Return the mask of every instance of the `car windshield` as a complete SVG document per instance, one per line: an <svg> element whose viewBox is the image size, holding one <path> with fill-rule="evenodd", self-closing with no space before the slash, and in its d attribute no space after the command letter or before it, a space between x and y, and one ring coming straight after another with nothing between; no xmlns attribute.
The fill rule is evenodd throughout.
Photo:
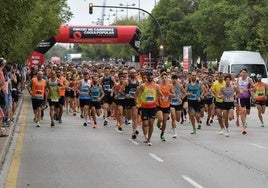
<svg viewBox="0 0 268 188"><path fill-rule="evenodd" d="M257 76L257 74L261 74L263 78L267 78L267 75L266 70L264 65L260 64L233 64L231 68L231 72L233 72L238 76L241 70L243 69L247 69L248 71L248 75L251 75L251 73L255 73Z"/></svg>

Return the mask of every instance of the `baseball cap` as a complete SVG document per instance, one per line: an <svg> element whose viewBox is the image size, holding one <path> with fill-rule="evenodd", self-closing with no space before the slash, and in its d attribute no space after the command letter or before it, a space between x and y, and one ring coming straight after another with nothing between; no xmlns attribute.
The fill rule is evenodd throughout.
<svg viewBox="0 0 268 188"><path fill-rule="evenodd" d="M152 76L153 75L153 71L151 70L147 70L146 73L147 76Z"/></svg>

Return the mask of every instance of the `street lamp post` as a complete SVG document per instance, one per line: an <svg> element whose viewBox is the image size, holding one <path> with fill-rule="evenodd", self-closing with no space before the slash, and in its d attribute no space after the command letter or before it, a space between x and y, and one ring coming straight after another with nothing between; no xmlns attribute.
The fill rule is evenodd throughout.
<svg viewBox="0 0 268 188"><path fill-rule="evenodd" d="M126 3L128 4L124 4L120 3L119 6L127 7L126 12L127 18L128 20L128 10L130 6L133 6L134 8L135 4L134 3L130 4Z"/></svg>
<svg viewBox="0 0 268 188"><path fill-rule="evenodd" d="M122 10L114 9L110 9L111 12L113 12L114 10L115 14L115 22L119 21L118 20L118 12L123 12L125 10L121 9Z"/></svg>
<svg viewBox="0 0 268 188"><path fill-rule="evenodd" d="M137 7L128 7L130 6L125 7L111 6L106 6L94 5L94 7L110 8L114 8L118 9L120 8L125 9L129 9L138 10L142 11L146 13L154 20L158 27L160 36L159 35L160 39L160 44L159 49L162 53L161 54L161 59L163 62L164 52L163 39L163 35L161 27L158 21L152 14L145 10ZM120 6L122 6L121 4Z"/></svg>

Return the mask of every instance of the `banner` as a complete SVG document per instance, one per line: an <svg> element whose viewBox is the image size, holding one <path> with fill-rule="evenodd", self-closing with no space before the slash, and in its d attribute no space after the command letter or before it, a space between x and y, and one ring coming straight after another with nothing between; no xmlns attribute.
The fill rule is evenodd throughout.
<svg viewBox="0 0 268 188"><path fill-rule="evenodd" d="M190 70L191 54L191 46L184 46L183 49L183 71L188 72Z"/></svg>

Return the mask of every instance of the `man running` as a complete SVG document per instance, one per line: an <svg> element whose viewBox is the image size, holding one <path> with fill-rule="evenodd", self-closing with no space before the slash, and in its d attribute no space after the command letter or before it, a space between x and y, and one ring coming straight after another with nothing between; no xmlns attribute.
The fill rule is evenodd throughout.
<svg viewBox="0 0 268 188"><path fill-rule="evenodd" d="M170 112L170 101L171 97L175 97L176 96L174 91L173 89L173 85L167 81L168 77L168 76L166 72L163 72L161 75L161 81L159 85L160 90L162 94L158 101L158 108L157 117L158 121L161 126L161 132L160 137L161 141L166 141L164 135L166 127L166 125Z"/></svg>
<svg viewBox="0 0 268 188"><path fill-rule="evenodd" d="M111 109L109 109L113 102L112 89L114 87L115 83L114 77L110 76L110 69L109 67L105 67L104 70L104 76L101 78L100 83L102 85L105 95L103 99L102 98L103 103L103 107L104 117L104 125L105 127L108 123L107 116L108 118L108 111Z"/></svg>
<svg viewBox="0 0 268 188"><path fill-rule="evenodd" d="M247 134L246 116L250 114L251 102L251 89L254 88L254 84L252 79L249 77L248 76L248 70L246 69L242 69L240 73L240 77L238 79L238 86L240 94L239 97L238 101L239 107L241 114L241 120L243 128L242 129L242 134Z"/></svg>
<svg viewBox="0 0 268 188"><path fill-rule="evenodd" d="M262 76L261 74L257 74L256 79L257 77L257 81L254 86L254 90L253 88L255 102L258 112L258 116L261 122L261 127L264 127L264 123L262 115L263 113L264 115L266 107L266 103L268 92L268 86L263 82L262 81Z"/></svg>
<svg viewBox="0 0 268 188"><path fill-rule="evenodd" d="M233 120L234 118L234 102L235 100L238 96L238 89L231 84L231 75L227 74L224 78L226 85L222 87L219 95L223 100L223 106L222 110L223 114L223 119L226 133L225 134L226 137L229 137L229 121Z"/></svg>
<svg viewBox="0 0 268 188"><path fill-rule="evenodd" d="M183 108L182 104L183 100L186 96L186 92L182 85L180 84L179 84L177 75L172 75L171 80L172 78L172 83L174 91L176 96L175 97L171 97L170 101L170 105L171 117L173 134L173 138L176 138L177 136L177 127L176 122L180 122L181 114Z"/></svg>
<svg viewBox="0 0 268 188"><path fill-rule="evenodd" d="M89 92L90 90L90 96L91 100L90 102L91 112L93 119L94 123L93 128L97 128L96 114L98 116L100 116L101 102L101 101L104 96L104 92L102 87L98 82L98 75L94 75L92 78L92 87L91 85Z"/></svg>
<svg viewBox="0 0 268 188"><path fill-rule="evenodd" d="M204 94L204 90L202 84L199 82L198 82L196 78L197 74L196 72L192 72L191 75L191 80L188 85L186 91L187 89L187 98L189 107L189 116L193 129L191 132L191 134L196 134L196 127L195 125L197 121L199 124L200 118L200 106L201 96L202 98Z"/></svg>
<svg viewBox="0 0 268 188"><path fill-rule="evenodd" d="M126 111L129 111L130 117L130 118L132 121L132 134L131 138L136 140L137 134L139 134L139 133L137 129L138 117L138 110L136 104L135 98L137 89L139 85L139 82L137 78L136 79L137 74L136 70L134 67L130 67L132 68L129 68L129 80L127 81L125 87L124 85L126 96Z"/></svg>
<svg viewBox="0 0 268 188"><path fill-rule="evenodd" d="M83 124L85 126L87 126L87 124L89 113L90 97L89 92L91 85L91 81L89 80L89 76L88 72L84 72L83 75L83 79L77 82L77 87L76 87L77 92L79 95L79 101L81 110L81 114L82 116L85 120ZM82 113L83 111L83 115Z"/></svg>
<svg viewBox="0 0 268 188"><path fill-rule="evenodd" d="M153 129L154 121L156 117L157 97L159 97L162 95L159 86L155 83L153 81L153 71L149 69L146 73L147 79L145 83L141 84L137 92L137 97L141 99L139 99L141 107L143 126L146 127L144 128L149 127L148 134L148 138L146 142L148 146L152 146L152 144L150 140L153 132Z"/></svg>
<svg viewBox="0 0 268 188"><path fill-rule="evenodd" d="M224 80L224 76L222 72L220 72L219 71L217 80L213 83L212 88L213 93L215 97L215 102L216 112L218 120L218 122L220 126L221 129L219 133L221 135L225 134L224 133L224 126L222 117L223 103L223 99L221 95L220 96L221 88L225 86L226 84Z"/></svg>
<svg viewBox="0 0 268 188"><path fill-rule="evenodd" d="M44 102L44 97L46 93L47 83L48 82L44 79L43 78L43 73L42 71L38 71L37 73L37 77L32 78L29 83L27 87L28 90L32 100L32 107L34 111L34 120L36 123L36 127L40 127L41 114L42 106Z"/></svg>

